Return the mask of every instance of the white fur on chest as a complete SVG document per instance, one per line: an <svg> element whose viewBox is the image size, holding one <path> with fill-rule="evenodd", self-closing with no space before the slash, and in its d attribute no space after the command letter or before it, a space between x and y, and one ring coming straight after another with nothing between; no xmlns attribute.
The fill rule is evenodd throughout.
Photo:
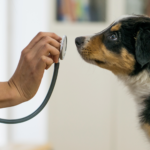
<svg viewBox="0 0 150 150"><path fill-rule="evenodd" d="M121 79L125 84L126 85L127 85L131 93L132 94L133 94L137 102L140 103L149 96L150 96L150 73L147 73L149 72L145 70L139 74L138 75L133 77L129 76L124 76L120 75L118 76L120 80Z"/></svg>

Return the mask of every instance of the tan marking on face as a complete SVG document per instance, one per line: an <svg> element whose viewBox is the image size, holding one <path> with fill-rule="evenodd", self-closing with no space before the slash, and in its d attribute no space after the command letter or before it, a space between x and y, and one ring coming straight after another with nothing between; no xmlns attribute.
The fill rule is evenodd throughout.
<svg viewBox="0 0 150 150"><path fill-rule="evenodd" d="M111 28L111 31L118 31L121 27L121 23L119 23L115 25Z"/></svg>
<svg viewBox="0 0 150 150"><path fill-rule="evenodd" d="M143 124L142 127L142 128L146 133L147 135L150 139L150 125L146 123L147 124Z"/></svg>
<svg viewBox="0 0 150 150"><path fill-rule="evenodd" d="M103 62L105 63L96 64L99 66L99 67L107 69L111 71L115 74L130 74L134 69L135 60L133 55L129 54L127 50L124 48L123 47L120 54L117 54L111 51L106 48L102 41L102 34L100 38L100 36L97 36L92 39L91 40L82 51L81 54L82 56L86 61L91 60L95 61L96 60Z"/></svg>

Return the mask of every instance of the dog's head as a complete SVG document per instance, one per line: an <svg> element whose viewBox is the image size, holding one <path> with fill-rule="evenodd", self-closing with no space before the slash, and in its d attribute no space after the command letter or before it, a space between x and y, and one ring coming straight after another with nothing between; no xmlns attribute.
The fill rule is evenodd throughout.
<svg viewBox="0 0 150 150"><path fill-rule="evenodd" d="M150 62L150 18L144 16L140 16L134 15L136 16L130 16L124 17L116 21L109 26L109 27L102 31L98 33L91 36L79 37L77 37L75 41L78 51L84 60L90 63L92 63L100 67L110 70L114 73L116 74L131 75L137 74L147 66Z"/></svg>

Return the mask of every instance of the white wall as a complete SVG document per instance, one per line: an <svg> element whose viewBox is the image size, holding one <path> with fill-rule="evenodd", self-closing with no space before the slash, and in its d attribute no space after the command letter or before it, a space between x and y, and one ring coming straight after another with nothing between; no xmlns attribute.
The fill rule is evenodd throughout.
<svg viewBox="0 0 150 150"><path fill-rule="evenodd" d="M0 81L6 81L8 77L7 72L8 65L7 60L7 41L6 43L7 39L7 1L5 0L0 0L0 23L1 21L0 26L0 66L1 70L0 77ZM8 126L6 125L0 124L0 145L6 144L8 140ZM3 117L7 117L7 110L0 110L0 116Z"/></svg>

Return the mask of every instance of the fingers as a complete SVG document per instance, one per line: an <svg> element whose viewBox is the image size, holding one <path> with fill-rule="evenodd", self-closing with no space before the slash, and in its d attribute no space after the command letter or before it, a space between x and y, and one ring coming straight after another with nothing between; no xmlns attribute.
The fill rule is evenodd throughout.
<svg viewBox="0 0 150 150"><path fill-rule="evenodd" d="M50 37L54 39L59 42L63 39L62 38L54 33L46 32L39 32L33 39L29 44L27 47L29 48L27 49L30 49L44 37Z"/></svg>
<svg viewBox="0 0 150 150"><path fill-rule="evenodd" d="M39 55L44 55L50 57L52 59L54 59L52 60L56 63L58 63L59 59L59 54L60 54L59 50L52 46L48 44L47 44L43 46L40 51L37 55L41 56ZM36 56L36 58L37 57L39 56Z"/></svg>
<svg viewBox="0 0 150 150"><path fill-rule="evenodd" d="M59 50L60 48L60 42L57 41L52 38L49 38L48 41L49 44L55 47Z"/></svg>
<svg viewBox="0 0 150 150"><path fill-rule="evenodd" d="M45 69L48 69L53 63L53 59L50 58L45 56L42 56L42 60L46 65L45 64Z"/></svg>
<svg viewBox="0 0 150 150"><path fill-rule="evenodd" d="M59 61L59 55L54 55L56 56L50 56L50 58L52 58L55 63L58 63Z"/></svg>
<svg viewBox="0 0 150 150"><path fill-rule="evenodd" d="M54 47L58 50L60 49L60 43L54 39L48 36L43 37L33 48L34 50L34 54L37 53L37 50L39 53L39 49L40 51L42 47L50 45Z"/></svg>

